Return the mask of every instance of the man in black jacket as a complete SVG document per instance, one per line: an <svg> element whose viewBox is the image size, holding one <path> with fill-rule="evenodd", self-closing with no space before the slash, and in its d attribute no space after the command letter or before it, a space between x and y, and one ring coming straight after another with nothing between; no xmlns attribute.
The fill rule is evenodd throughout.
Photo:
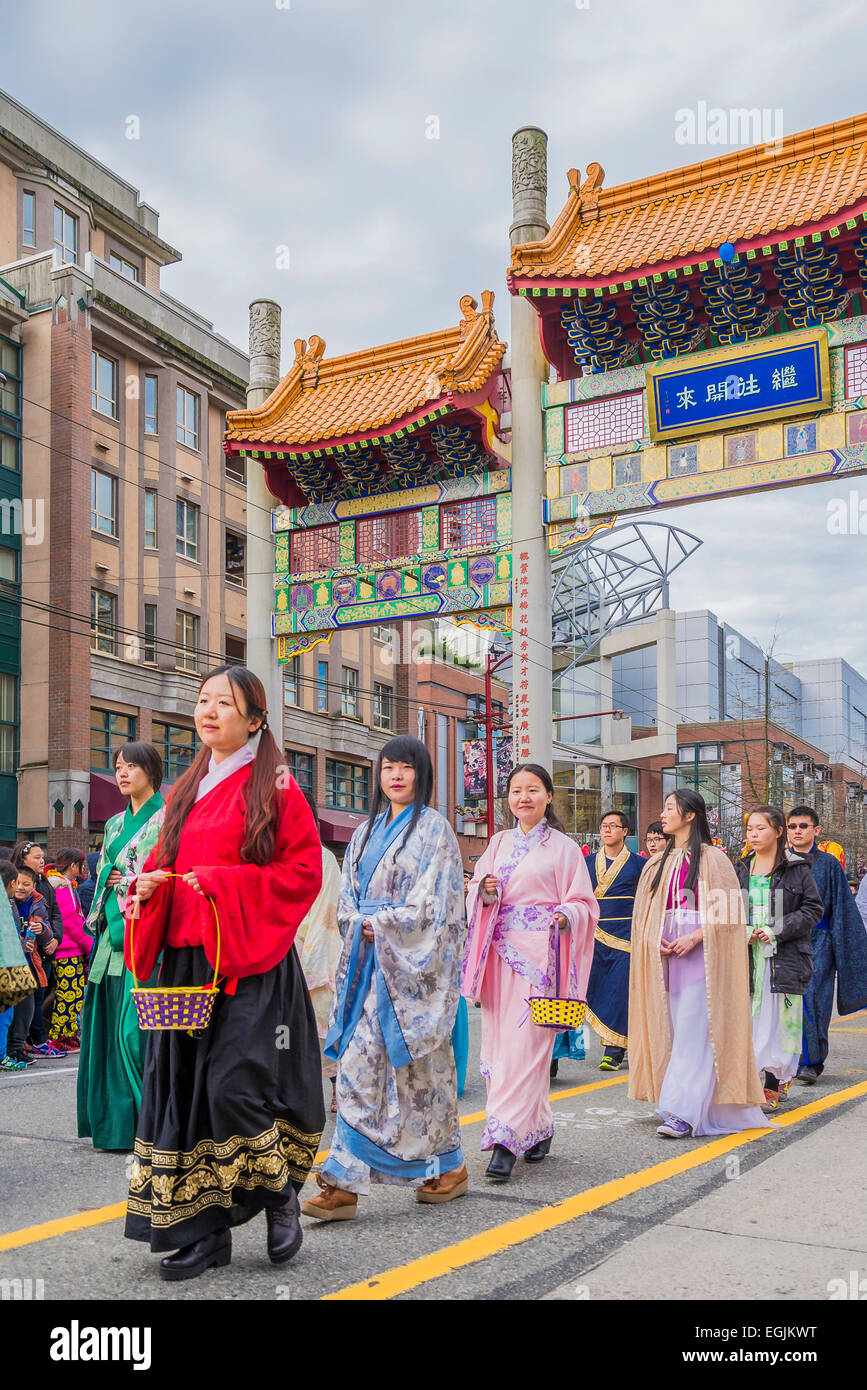
<svg viewBox="0 0 867 1390"><path fill-rule="evenodd" d="M837 985L837 1008L840 1015L856 1012L867 1005L867 932L839 861L833 856L818 849L819 817L813 808L801 804L789 811L787 824L789 844L806 857L812 868L823 906L823 916L812 931L814 971L810 985L804 997L803 1053L797 1077L807 1085L815 1084L822 1072L828 1055L830 1023L833 1011L835 978Z"/></svg>

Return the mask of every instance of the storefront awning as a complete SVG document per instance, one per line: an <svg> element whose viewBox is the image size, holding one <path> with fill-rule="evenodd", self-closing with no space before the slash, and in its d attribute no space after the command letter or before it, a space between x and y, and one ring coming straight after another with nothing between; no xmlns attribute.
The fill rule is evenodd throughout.
<svg viewBox="0 0 867 1390"><path fill-rule="evenodd" d="M127 801L121 794L113 775L108 774L90 773L88 818L90 822L104 822L112 816L125 809Z"/></svg>

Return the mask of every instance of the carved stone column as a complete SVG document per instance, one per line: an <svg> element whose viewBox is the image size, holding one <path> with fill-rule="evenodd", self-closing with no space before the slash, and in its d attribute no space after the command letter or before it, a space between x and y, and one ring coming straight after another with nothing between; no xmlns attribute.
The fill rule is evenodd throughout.
<svg viewBox="0 0 867 1390"><path fill-rule="evenodd" d="M271 636L270 620L274 605L274 542L270 527L270 512L278 501L267 488L264 469L257 460L247 461L247 664L264 682L268 703L269 723L279 746L283 748L283 672L276 659L276 642ZM247 406L252 409L262 404L280 380L281 306L274 301L264 299L251 302L249 314L250 381L247 391Z"/></svg>
<svg viewBox="0 0 867 1390"><path fill-rule="evenodd" d="M516 761L533 761L551 770L553 731L552 709L551 568L542 521L542 502L544 494L544 428L541 390L550 372L540 344L538 316L528 299L515 295L511 307L512 460L513 523L513 724ZM546 217L547 171L547 135L537 127L523 127L513 134L512 181L513 217L509 239L512 246L543 239L549 229Z"/></svg>

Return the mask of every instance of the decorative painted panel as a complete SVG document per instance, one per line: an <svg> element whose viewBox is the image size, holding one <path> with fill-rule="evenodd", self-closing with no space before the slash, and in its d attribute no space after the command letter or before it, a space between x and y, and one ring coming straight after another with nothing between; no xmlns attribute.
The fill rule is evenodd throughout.
<svg viewBox="0 0 867 1390"><path fill-rule="evenodd" d="M639 392L576 405L566 409L566 453L574 453L582 450L623 444L641 438L643 431L643 395Z"/></svg>

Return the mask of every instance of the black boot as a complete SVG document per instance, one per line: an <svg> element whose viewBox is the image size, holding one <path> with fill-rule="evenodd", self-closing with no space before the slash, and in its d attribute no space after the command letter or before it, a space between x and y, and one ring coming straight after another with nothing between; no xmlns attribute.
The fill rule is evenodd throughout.
<svg viewBox="0 0 867 1390"><path fill-rule="evenodd" d="M197 1277L212 1267L222 1267L230 1264L231 1254L231 1233L228 1228L210 1234L166 1257L160 1261L160 1275L164 1280L178 1281Z"/></svg>
<svg viewBox="0 0 867 1390"><path fill-rule="evenodd" d="M302 1243L303 1235L299 1220L299 1207L296 1191L292 1188L289 1198L283 1206L278 1208L266 1207L266 1217L268 1230L267 1239L268 1256L272 1264L279 1265L287 1262L296 1254Z"/></svg>
<svg viewBox="0 0 867 1390"><path fill-rule="evenodd" d="M496 1181L508 1181L517 1157L509 1150L501 1145L495 1144L490 1162L486 1170L486 1176Z"/></svg>
<svg viewBox="0 0 867 1390"><path fill-rule="evenodd" d="M551 1145L551 1135L534 1145L524 1153L524 1159L528 1162L541 1162L549 1152Z"/></svg>

